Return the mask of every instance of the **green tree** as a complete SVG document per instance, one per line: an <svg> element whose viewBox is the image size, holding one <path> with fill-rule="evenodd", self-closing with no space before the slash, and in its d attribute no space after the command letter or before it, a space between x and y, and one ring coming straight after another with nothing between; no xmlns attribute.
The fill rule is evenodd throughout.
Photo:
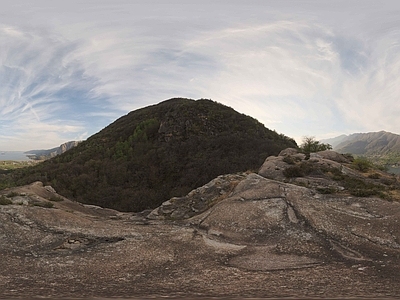
<svg viewBox="0 0 400 300"><path fill-rule="evenodd" d="M300 148L304 153L308 154L314 152L322 151L327 150L331 150L332 148L333 147L329 144L325 144L320 142L315 139L315 137L305 136L304 138L303 136L303 141L301 145L300 144Z"/></svg>

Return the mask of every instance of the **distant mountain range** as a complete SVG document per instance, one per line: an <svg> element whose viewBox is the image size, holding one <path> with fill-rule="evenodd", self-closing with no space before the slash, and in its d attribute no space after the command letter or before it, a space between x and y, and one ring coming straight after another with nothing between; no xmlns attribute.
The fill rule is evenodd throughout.
<svg viewBox="0 0 400 300"><path fill-rule="evenodd" d="M80 142L81 141L71 141L64 143L57 147L51 149L43 150L30 150L25 152L29 158L36 160L43 160L51 158L66 152L68 150L72 149L72 148L77 146Z"/></svg>
<svg viewBox="0 0 400 300"><path fill-rule="evenodd" d="M338 152L345 153L350 153L360 155L380 155L395 151L400 151L400 135L399 135L384 131L380 131L378 132L360 133L356 133L349 135L341 135L337 137L329 139L322 140L321 142L331 144L334 150Z"/></svg>
<svg viewBox="0 0 400 300"><path fill-rule="evenodd" d="M348 135L341 135L334 138L322 140L321 142L331 144L334 150L341 153L349 153L368 157L378 163L387 165L400 163L400 135L384 131L377 132L361 133L356 133Z"/></svg>

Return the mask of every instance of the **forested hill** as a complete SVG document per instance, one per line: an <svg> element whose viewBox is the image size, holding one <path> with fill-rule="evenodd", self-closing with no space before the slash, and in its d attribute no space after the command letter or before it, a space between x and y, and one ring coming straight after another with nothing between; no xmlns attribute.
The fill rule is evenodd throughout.
<svg viewBox="0 0 400 300"><path fill-rule="evenodd" d="M276 155L284 148L297 146L294 140L270 130L253 118L239 113L231 108L210 100L171 99L155 105L133 111L119 119L74 148L33 168L22 169L13 174L19 185L39 180L51 185L61 194L81 202L113 208L124 211L137 211L158 206L164 201L174 196L181 196L202 185L219 175L249 170L257 170L268 155Z"/></svg>

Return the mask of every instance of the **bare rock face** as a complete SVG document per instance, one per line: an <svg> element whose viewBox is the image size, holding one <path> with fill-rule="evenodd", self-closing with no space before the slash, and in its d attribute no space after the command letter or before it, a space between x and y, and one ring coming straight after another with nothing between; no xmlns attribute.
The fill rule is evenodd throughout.
<svg viewBox="0 0 400 300"><path fill-rule="evenodd" d="M246 174L232 174L228 175L222 175L211 181L207 184L192 191L186 196L173 198L165 202L159 207L153 210L147 217L150 219L167 219L171 220L180 219L186 219L203 212L210 208L216 203L227 197L227 196L239 182L245 178Z"/></svg>
<svg viewBox="0 0 400 300"><path fill-rule="evenodd" d="M60 145L56 152L57 152L57 155L61 154L77 146L80 142L81 141L70 141Z"/></svg>
<svg viewBox="0 0 400 300"><path fill-rule="evenodd" d="M276 157L268 157L259 173L223 175L194 190L184 197L170 199L154 211L138 214L124 213L95 206L80 204L59 196L54 189L37 182L27 186L0 191L2 202L0 208L0 298L29 298L40 297L57 298L136 297L143 298L204 296L209 297L281 297L302 298L399 297L400 263L400 203L395 199L396 186L393 179L389 189L381 179L373 179L350 168L349 164L333 153L317 153L308 159L294 149L288 149ZM352 194L346 181L358 183L362 180L383 192L394 194L393 198L373 196L361 197ZM300 176L286 177L296 171L306 172Z"/></svg>
<svg viewBox="0 0 400 300"><path fill-rule="evenodd" d="M286 156L280 156L276 157L274 156L270 156L272 157L268 157L261 167L258 173L262 176L268 178L278 180L284 180L285 178L283 171L290 165L284 161L285 157Z"/></svg>
<svg viewBox="0 0 400 300"><path fill-rule="evenodd" d="M345 155L338 153L334 151L328 150L324 150L326 151L321 151L317 153L316 152L316 156L322 157L322 158L326 159L340 163L349 163L350 161Z"/></svg>

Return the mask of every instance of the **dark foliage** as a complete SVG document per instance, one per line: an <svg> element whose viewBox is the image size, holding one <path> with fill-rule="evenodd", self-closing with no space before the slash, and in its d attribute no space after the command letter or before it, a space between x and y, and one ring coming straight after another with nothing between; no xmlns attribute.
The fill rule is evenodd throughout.
<svg viewBox="0 0 400 300"><path fill-rule="evenodd" d="M12 204L12 201L4 196L0 196L0 205L8 205Z"/></svg>
<svg viewBox="0 0 400 300"><path fill-rule="evenodd" d="M352 165L355 169L359 171L364 172L368 171L368 170L374 166L372 164L367 158L363 157L359 157L355 159L354 159L352 163Z"/></svg>
<svg viewBox="0 0 400 300"><path fill-rule="evenodd" d="M302 162L289 166L282 172L286 178L305 177L305 176L318 177L329 179L331 179L337 182L344 188L343 192L359 197L378 196L382 198L388 198L389 196L387 193L388 187L385 187L385 184L394 189L397 182L394 177L392 180L383 178L377 173L372 174L366 178L347 175L341 172L341 170L337 168L324 166L307 161L302 161ZM332 194L338 192L336 188L332 187L317 187L316 190L322 194Z"/></svg>
<svg viewBox="0 0 400 300"><path fill-rule="evenodd" d="M54 187L62 195L84 203L94 204L124 211L139 211L158 206L164 201L174 196L183 196L191 190L206 183L218 175L258 169L268 155L276 155L283 149L297 146L294 140L266 128L255 119L237 112L231 108L210 100L171 99L152 106L134 111L121 118L69 151L34 167L16 170L12 175L16 184L20 185L39 180Z"/></svg>
<svg viewBox="0 0 400 300"><path fill-rule="evenodd" d="M293 165L287 168L283 171L283 175L287 178L301 177L308 176L316 176L323 175L326 170L320 166L314 163L306 161L304 161L297 164Z"/></svg>
<svg viewBox="0 0 400 300"><path fill-rule="evenodd" d="M332 187L319 187L315 189L321 194L333 194L337 192L337 189L336 189Z"/></svg>
<svg viewBox="0 0 400 300"><path fill-rule="evenodd" d="M376 184L370 181L365 180L344 175L343 179L342 179L341 183L352 195L360 197L366 197L374 195L380 195L380 194L384 189L383 185Z"/></svg>
<svg viewBox="0 0 400 300"><path fill-rule="evenodd" d="M295 165L297 160L298 162L300 159L295 158L289 155L287 157L286 155L283 159L283 163L284 162L290 165Z"/></svg>

